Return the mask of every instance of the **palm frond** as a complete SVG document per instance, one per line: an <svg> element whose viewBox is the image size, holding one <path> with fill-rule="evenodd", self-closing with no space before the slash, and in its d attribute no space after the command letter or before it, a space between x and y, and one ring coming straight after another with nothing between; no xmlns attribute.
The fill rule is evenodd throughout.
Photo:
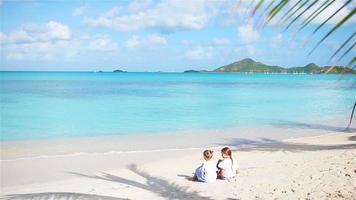
<svg viewBox="0 0 356 200"><path fill-rule="evenodd" d="M346 45L356 34L356 32L354 32L344 43L340 46L334 54L330 57L329 62L335 57L336 54L337 56L338 51L339 53L341 49L345 46L346 46Z"/></svg>
<svg viewBox="0 0 356 200"><path fill-rule="evenodd" d="M327 8L336 1L334 0L333 0L330 2L324 7L316 14L306 22L304 22L300 25L302 25L297 32L301 31L301 30L307 26L309 24Z"/></svg>
<svg viewBox="0 0 356 200"><path fill-rule="evenodd" d="M261 13L259 17L259 18L263 17L263 16L274 3L276 0L272 0L265 8Z"/></svg>
<svg viewBox="0 0 356 200"><path fill-rule="evenodd" d="M261 6L263 4L264 0L260 0L255 7L252 12L251 17L253 17L257 11Z"/></svg>
<svg viewBox="0 0 356 200"><path fill-rule="evenodd" d="M354 69L356 66L352 66L356 61L356 57L352 57L354 58L345 66L352 68L350 69Z"/></svg>
<svg viewBox="0 0 356 200"><path fill-rule="evenodd" d="M247 6L245 14L249 12L251 7L252 7L253 3L254 5L255 0L250 1L250 4Z"/></svg>
<svg viewBox="0 0 356 200"><path fill-rule="evenodd" d="M336 61L339 62L346 54L347 56L348 51L349 52L355 47L356 43L355 41L344 53L344 55L343 53L341 57L340 55L340 58Z"/></svg>
<svg viewBox="0 0 356 200"><path fill-rule="evenodd" d="M289 1L290 0L281 0L269 13L269 14L263 26L267 25L273 18Z"/></svg>
<svg viewBox="0 0 356 200"><path fill-rule="evenodd" d="M317 0L315 0L306 8L296 17L289 23L285 29L286 30L301 16L313 6L319 1Z"/></svg>
<svg viewBox="0 0 356 200"><path fill-rule="evenodd" d="M327 19L314 30L313 33L314 34L324 25L331 19L340 11L350 3L353 1L351 0L349 0L342 5L344 6L342 6L336 11Z"/></svg>
<svg viewBox="0 0 356 200"><path fill-rule="evenodd" d="M297 6L299 5L297 4L299 4L304 0L300 0L294 4L289 10L285 12L283 16L278 20L277 24L280 24L283 19L289 14L290 14L293 9Z"/></svg>
<svg viewBox="0 0 356 200"><path fill-rule="evenodd" d="M260 22L258 26L259 27L261 27L263 23L263 21L261 19L265 14L271 7L274 3L276 0L272 0L265 8L261 13L259 16L257 21Z"/></svg>
<svg viewBox="0 0 356 200"><path fill-rule="evenodd" d="M286 18L280 23L283 24L287 21L293 16L301 9L307 4L309 0L305 0L307 1L303 2L303 4L302 4Z"/></svg>
<svg viewBox="0 0 356 200"><path fill-rule="evenodd" d="M310 19L319 11L331 0L328 0L326 1L322 4L308 16L301 24L302 25L308 21Z"/></svg>
<svg viewBox="0 0 356 200"><path fill-rule="evenodd" d="M356 10L356 9L355 7L352 11L339 22L322 38L317 44L309 53L308 55L311 55L318 46L328 37L343 24L355 14Z"/></svg>

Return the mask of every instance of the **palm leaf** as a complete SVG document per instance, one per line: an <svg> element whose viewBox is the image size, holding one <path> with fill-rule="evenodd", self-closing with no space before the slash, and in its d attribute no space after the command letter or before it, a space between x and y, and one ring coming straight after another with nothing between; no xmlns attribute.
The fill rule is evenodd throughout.
<svg viewBox="0 0 356 200"><path fill-rule="evenodd" d="M296 17L291 21L285 29L284 31L288 29L294 22L308 10L318 2L318 0L315 0L306 8Z"/></svg>
<svg viewBox="0 0 356 200"><path fill-rule="evenodd" d="M264 0L260 0L255 7L252 12L251 17L253 17L257 11L261 6L263 4Z"/></svg>
<svg viewBox="0 0 356 200"><path fill-rule="evenodd" d="M283 20L281 24L283 24L293 16L294 16L295 12L296 13L307 4L309 0L307 0L302 4L294 11L286 18Z"/></svg>
<svg viewBox="0 0 356 200"><path fill-rule="evenodd" d="M257 21L260 21L261 19L268 10L273 4L276 0L272 0L265 8L261 13L259 16ZM262 23L259 23L258 27L261 27L263 23L263 21L260 22Z"/></svg>
<svg viewBox="0 0 356 200"><path fill-rule="evenodd" d="M319 11L331 0L328 0L326 1L315 10L300 24L302 25L308 21L310 19ZM336 0L332 0L334 1Z"/></svg>
<svg viewBox="0 0 356 200"><path fill-rule="evenodd" d="M355 7L352 11L339 22L322 38L317 44L309 53L308 55L311 55L318 46L328 37L343 24L355 14L356 10L356 9Z"/></svg>
<svg viewBox="0 0 356 200"><path fill-rule="evenodd" d="M281 17L277 23L278 24L280 24L281 21L294 9L297 5L303 1L304 0L300 0L292 6L289 10L285 12L283 16Z"/></svg>
<svg viewBox="0 0 356 200"><path fill-rule="evenodd" d="M263 16L273 4L276 0L272 0L265 8L261 13L259 17L259 18Z"/></svg>
<svg viewBox="0 0 356 200"><path fill-rule="evenodd" d="M289 2L289 0L281 0L269 13L268 17L265 22L264 25L264 26L268 24L270 20L272 20L275 15Z"/></svg>
<svg viewBox="0 0 356 200"><path fill-rule="evenodd" d="M351 67L353 70L356 66L352 66L356 61L356 57L355 57L345 66L350 67Z"/></svg>
<svg viewBox="0 0 356 200"><path fill-rule="evenodd" d="M248 6L247 6L245 14L249 11L252 5L254 4L255 0L252 0Z"/></svg>
<svg viewBox="0 0 356 200"><path fill-rule="evenodd" d="M316 14L305 23L303 21L302 26L302 28L301 26L297 32L301 31L303 28L304 28L316 18L321 13L333 3L336 1L334 0L333 0L329 3L322 9Z"/></svg>
<svg viewBox="0 0 356 200"><path fill-rule="evenodd" d="M347 56L348 51L349 52L355 47L356 43L355 41L344 53L341 57L340 55L340 58L336 61L339 62L346 54Z"/></svg>
<svg viewBox="0 0 356 200"><path fill-rule="evenodd" d="M314 34L324 25L332 18L341 10L345 7L350 3L353 1L351 0L349 0L342 5L344 6L342 6L336 11L327 19L313 31L313 35Z"/></svg>
<svg viewBox="0 0 356 200"><path fill-rule="evenodd" d="M354 32L344 43L340 46L334 54L330 57L329 62L333 59L338 52L351 40L356 34L356 32Z"/></svg>

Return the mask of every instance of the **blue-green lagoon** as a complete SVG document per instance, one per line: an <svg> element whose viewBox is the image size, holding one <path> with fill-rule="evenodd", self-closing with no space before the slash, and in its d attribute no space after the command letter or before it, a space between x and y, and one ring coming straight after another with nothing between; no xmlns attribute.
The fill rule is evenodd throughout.
<svg viewBox="0 0 356 200"><path fill-rule="evenodd" d="M249 127L287 122L313 122L336 118L348 118L356 96L355 84L356 75L318 75L296 74L249 74L227 73L110 73L80 72L0 72L1 78L0 96L1 104L1 141L48 139L114 135L155 134L157 133Z"/></svg>

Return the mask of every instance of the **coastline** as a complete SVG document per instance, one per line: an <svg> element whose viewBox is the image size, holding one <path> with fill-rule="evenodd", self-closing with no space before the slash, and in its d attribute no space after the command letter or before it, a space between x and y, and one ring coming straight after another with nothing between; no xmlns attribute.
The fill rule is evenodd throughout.
<svg viewBox="0 0 356 200"><path fill-rule="evenodd" d="M126 135L109 135L81 137L59 138L32 140L19 140L1 141L1 156L0 161L8 161L22 159L29 159L39 157L62 157L76 155L117 154L127 153L169 151L189 149L198 149L219 147L224 146L230 141L236 139L244 139L237 148L248 147L252 141L262 143L268 142L260 139L267 138L273 140L288 140L297 138L324 135L325 134L345 131L344 125L348 118L334 117L327 118L313 122L282 122L274 124L269 124L251 125L234 127L211 129L184 131L153 133L141 133ZM351 126L349 132L356 132L356 127Z"/></svg>
<svg viewBox="0 0 356 200"><path fill-rule="evenodd" d="M205 184L186 180L201 161L201 149L163 150L158 153L154 151L125 153L121 155L93 155L89 156L79 155L75 158L41 158L35 163L31 161L24 161L2 162L2 171L14 166L5 166L15 164L23 164L22 169L26 171L26 162L35 168L40 168L36 176L31 177L27 174L28 182L19 183L14 182L10 184L2 181L2 190L2 195L6 199L42 198L45 194L47 198L72 198L80 196L86 199L100 198L105 199L115 198L122 199L164 199L168 198L215 199L237 198L246 199L254 197L258 199L273 198L332 198L354 198L356 185L352 182L356 175L356 145L355 132L331 132L318 135L288 139L265 143L258 143L240 148L234 148L233 154L240 166L240 172L234 180L228 181L217 181L211 184ZM48 172L52 165L60 166L58 176L48 175L55 171ZM22 180L26 180L26 173L15 168L16 174ZM215 153L214 160L219 158L219 148L213 148ZM124 165L117 165L124 160L128 162ZM43 160L47 159L47 165L43 167ZM70 163L71 167L66 169L66 163ZM110 165L111 169L104 166ZM95 163L96 165L86 166Z"/></svg>
<svg viewBox="0 0 356 200"><path fill-rule="evenodd" d="M236 152L246 154L246 160L238 160L241 166L250 159L257 159L256 155L274 153L286 151L287 153L319 152L323 155L334 151L339 152L338 148L333 148L339 145L342 150L345 146L354 156L356 147L355 141L345 141L345 137L355 137L355 127L350 132L342 130L341 124L345 121L332 119L333 123L307 124L299 123L294 126L287 124L279 127L273 126L264 126L245 128L244 130L235 128L204 131L184 132L147 135L140 135L120 137L112 136L55 140L3 142L1 146L1 179L2 195L47 190L52 187L54 183L64 190L69 182L73 182L86 185L85 180L73 179L73 173L86 174L95 174L115 171L128 171L127 166L134 164L139 167L157 165L157 169L165 171L162 166L172 166L176 171L171 174L167 171L167 176L177 176L179 169L173 163L184 163L185 175L201 162L200 154L205 148L213 149L219 157L219 150L224 146L229 146ZM254 166L242 167L244 170L264 165L255 160ZM303 145L290 146L290 143L303 143ZM168 178L169 182L174 182L177 178ZM77 191L77 186L70 190ZM129 193L127 198L132 198ZM184 180L178 180L185 184ZM188 185L193 184L188 181ZM314 144L308 146L308 143Z"/></svg>

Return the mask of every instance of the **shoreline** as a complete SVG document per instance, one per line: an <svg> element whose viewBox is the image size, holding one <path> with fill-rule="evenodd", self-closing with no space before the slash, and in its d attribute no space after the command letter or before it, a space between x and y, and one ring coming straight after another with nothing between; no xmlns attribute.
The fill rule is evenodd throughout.
<svg viewBox="0 0 356 200"><path fill-rule="evenodd" d="M294 127L288 126L275 127L275 126L265 126L251 127L242 129L232 128L204 131L180 132L172 133L144 135L124 136L107 136L88 138L84 138L44 141L27 141L4 143L1 144L1 156L0 163L2 166L1 172L2 176L1 186L10 186L31 184L35 180L38 182L46 182L52 180L64 180L70 177L62 172L75 170L89 173L93 173L98 170L105 171L123 167L131 163L136 163L140 165L151 162L157 162L161 159L167 159L173 156L181 157L185 155L189 152L199 155L203 149L213 149L217 151L225 146L230 146L234 151L249 148L254 148L258 146L267 147L271 145L297 141L305 139L309 140L314 137L323 137L332 134L350 134L355 133L356 128L352 128L352 132L346 132L340 129L340 125L345 121L332 119L319 124L318 127L312 123ZM72 166L65 166L64 163L71 163ZM329 121L333 122L332 126Z"/></svg>
<svg viewBox="0 0 356 200"><path fill-rule="evenodd" d="M90 156L110 155L127 154L146 153L169 152L186 151L190 150L195 151L195 150L214 149L221 149L227 145L221 145L219 146L194 147L175 148L157 149L142 150L120 151L115 151L115 150L103 152L75 152L66 154L52 155L41 155L15 158L11 159L4 159L0 158L0 162L9 162L23 160L42 159L59 158L63 157ZM329 132L331 133L326 133L318 135L313 135L298 137L286 138L281 140L281 142L290 142L297 141L303 139L311 139L320 138L326 136L337 135L342 133L340 132ZM241 149L252 148L259 145L265 145L274 144L277 140L275 141L267 141L262 143L257 143L257 141L251 145L250 143L249 145L241 144L244 146L237 147L231 149L237 151ZM342 132L345 133L356 133L351 131L349 132Z"/></svg>
<svg viewBox="0 0 356 200"><path fill-rule="evenodd" d="M264 124L257 126L250 126L214 129L153 133L143 133L128 135L110 135L66 138L56 138L36 140L1 141L1 156L0 161L6 162L14 160L44 158L89 155L112 154L120 154L142 152L150 152L169 151L189 149L201 149L209 147L212 148L224 146L226 142L236 139L244 139L246 143L242 142L239 147L247 146L252 142L261 142L266 143L266 141L258 141L264 138L275 140L282 140L321 135L334 132L346 132L342 125L346 119L340 118L329 118L318 122L310 123L296 122L293 124L281 124L278 126L270 124ZM356 128L352 126L349 132L355 132ZM199 143L195 142L199 139Z"/></svg>
<svg viewBox="0 0 356 200"><path fill-rule="evenodd" d="M24 199L31 197L39 198L44 196L55 198L59 195L64 195L64 199L78 194L88 196L88 199L106 197L110 198L149 199L183 198L200 199L208 198L217 199L235 198L248 199L257 196L262 199L271 198L296 198L302 197L314 199L336 197L355 198L356 194L352 192L356 187L352 182L356 172L356 136L355 132L351 133L330 132L319 135L301 137L281 140L276 143L263 143L248 147L234 148L233 155L240 166L240 172L233 181L217 181L211 184L206 184L185 180L201 161L201 149L184 149L177 151L161 150L159 155L154 152L139 152L133 153L125 158L131 158L125 165L119 166L113 159L122 160L126 157L98 155L92 157L95 162L104 162L112 167L105 169L101 166L92 166L90 171L85 166L90 158L83 155L75 159L64 158L66 162L76 166L75 161L79 161L80 166L68 169L62 164L58 176L49 176L45 169L21 184L15 182L11 184L3 185L1 195L10 199ZM44 158L47 162L47 167L51 168L50 163L57 165L64 161L57 158L52 158L48 160ZM17 180L16 176L26 179L23 172L15 169L11 178ZM44 164L29 162L34 168ZM14 161L14 163L26 164L27 161ZM158 186L163 187L161 192L154 189ZM162 196L165 189L169 196ZM220 148L213 148L214 152L219 152ZM218 153L214 157L214 161L220 157ZM4 166L12 163L3 162Z"/></svg>

